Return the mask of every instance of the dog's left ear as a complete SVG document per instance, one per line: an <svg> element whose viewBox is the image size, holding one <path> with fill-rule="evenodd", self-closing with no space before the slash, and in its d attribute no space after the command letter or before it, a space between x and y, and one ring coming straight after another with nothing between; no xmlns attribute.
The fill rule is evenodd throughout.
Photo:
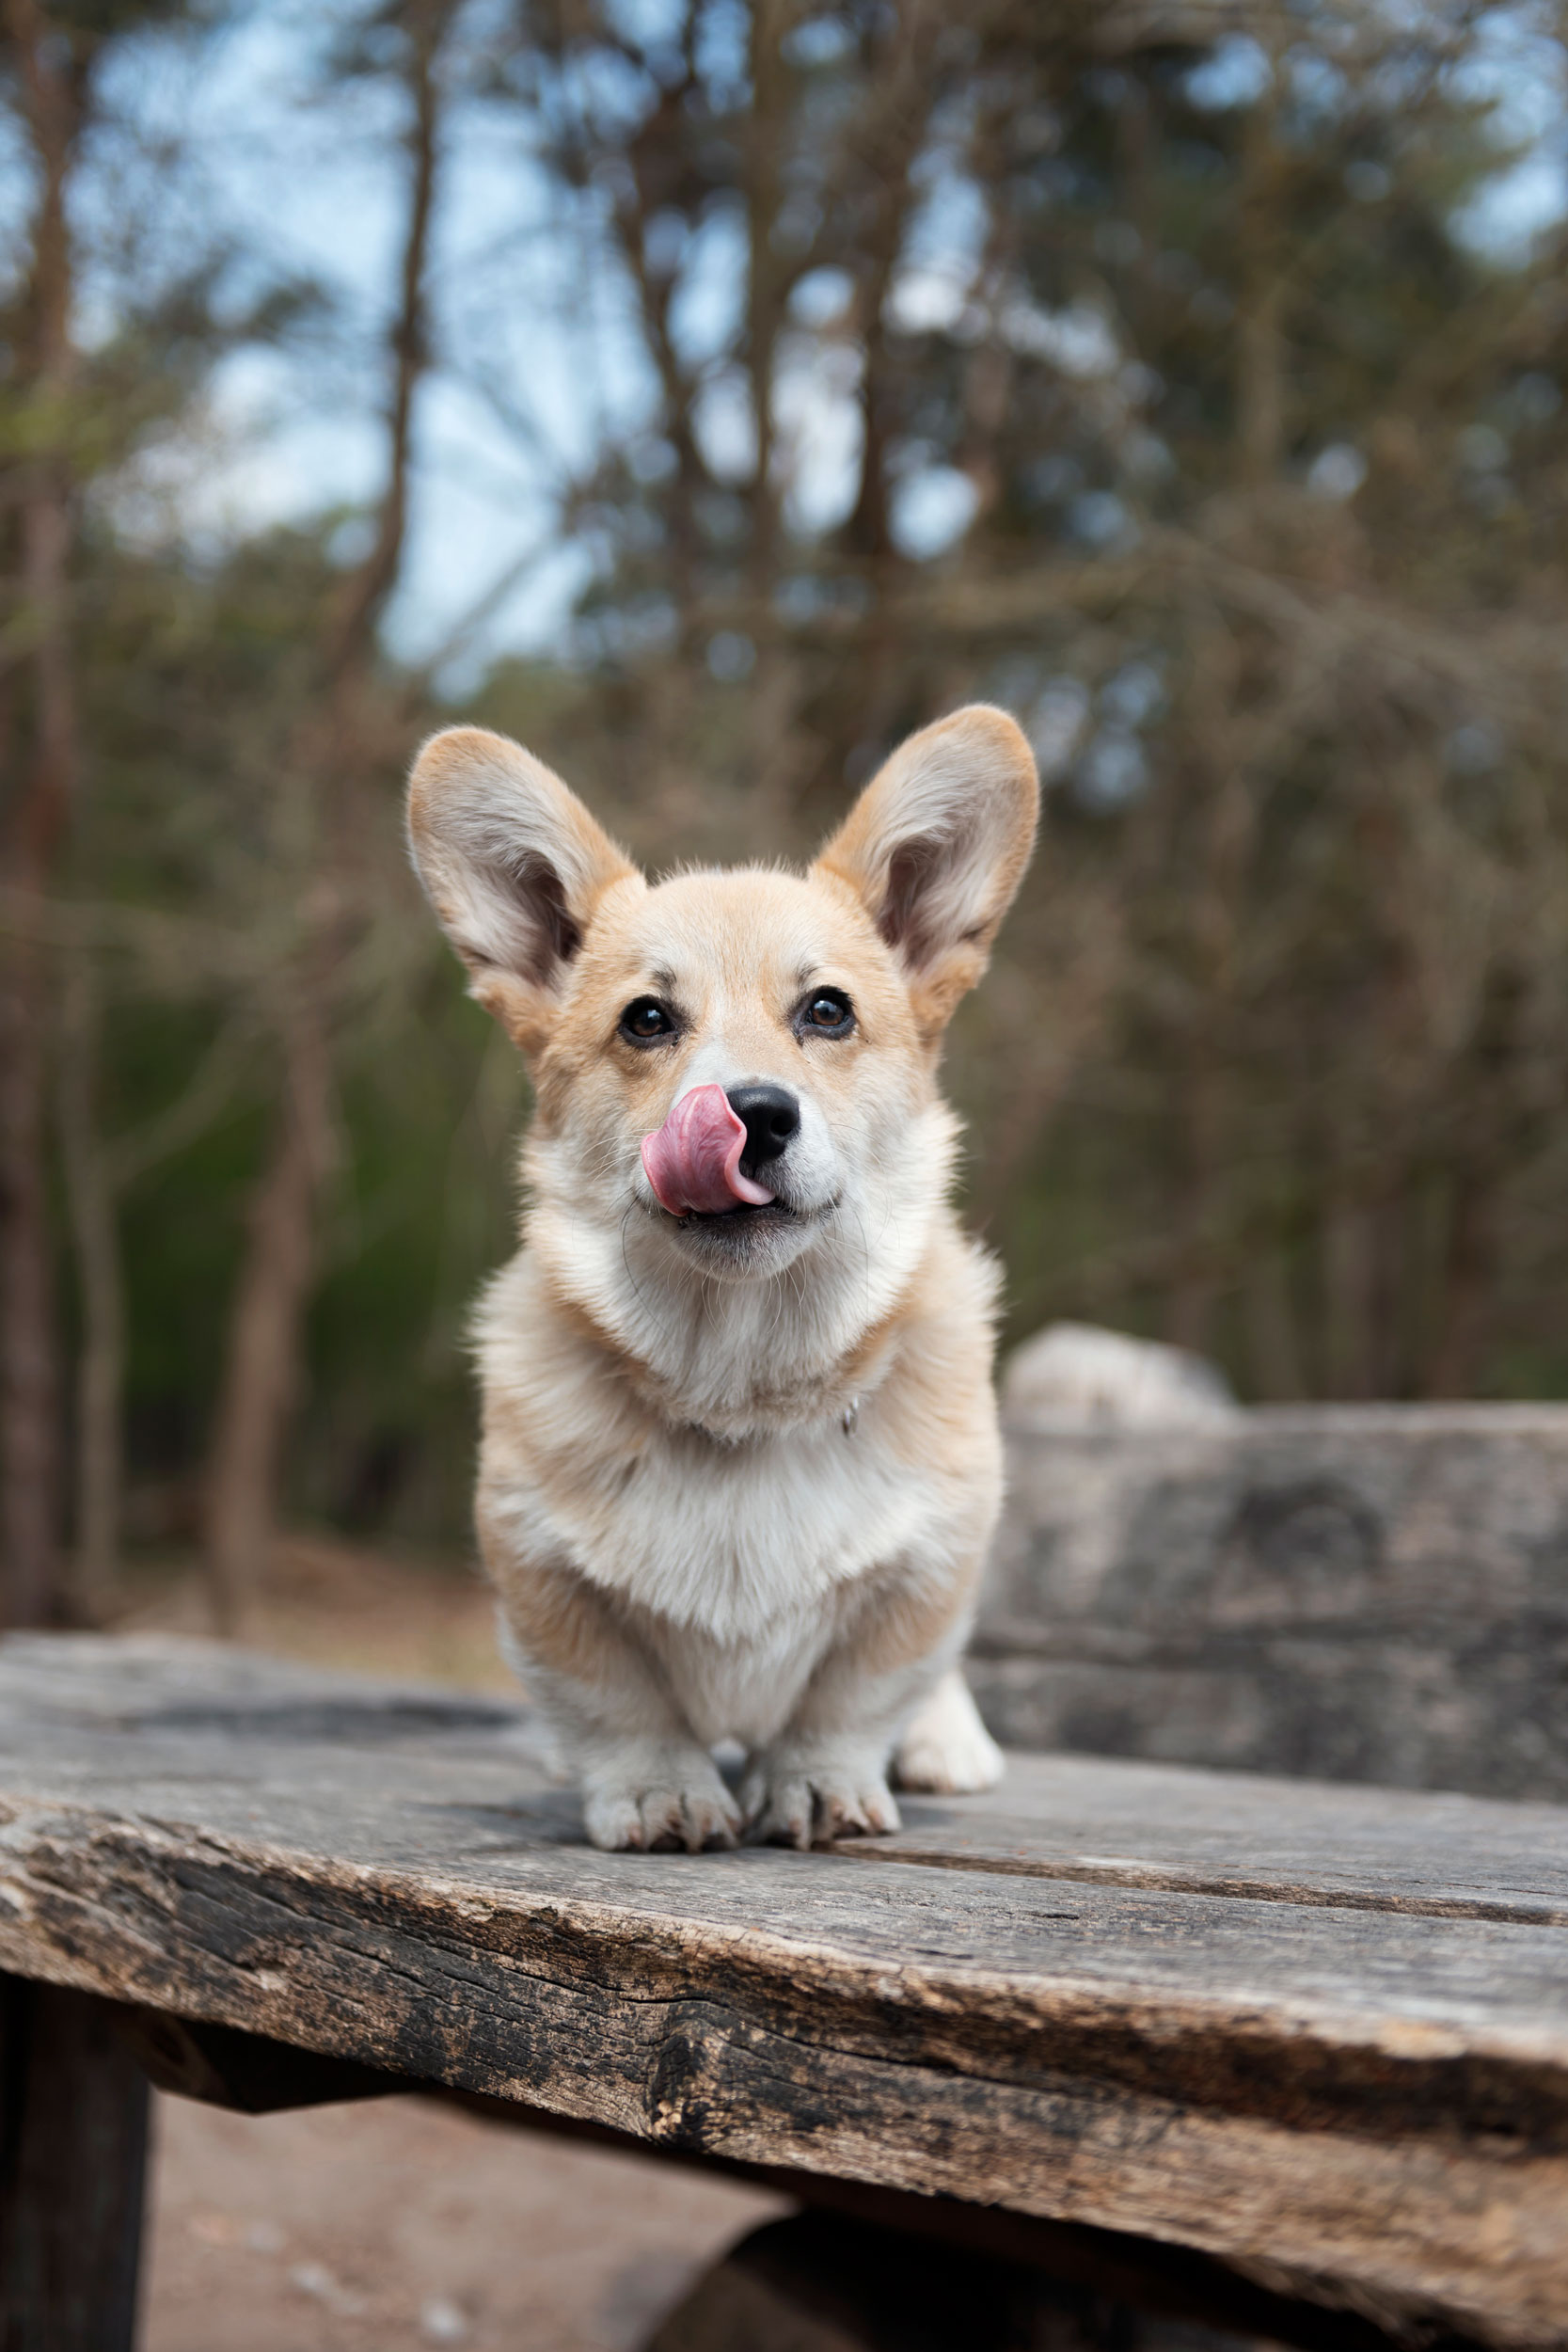
<svg viewBox="0 0 1568 2352"><path fill-rule="evenodd" d="M416 866L443 928L470 972L470 992L500 1023L526 1055L537 1054L548 1041L584 935L605 893L627 882L644 887L632 865L559 777L519 744L481 728L452 726L429 739L415 762L408 793L408 839Z"/></svg>
<svg viewBox="0 0 1568 2352"><path fill-rule="evenodd" d="M1022 879L1032 847L1038 808L1037 768L1026 738L1006 712L974 704L913 735L895 752L862 795L845 823L821 850L814 870L850 884L906 969L918 1020L928 1040L939 1035L958 1001L985 971L991 943Z"/></svg>

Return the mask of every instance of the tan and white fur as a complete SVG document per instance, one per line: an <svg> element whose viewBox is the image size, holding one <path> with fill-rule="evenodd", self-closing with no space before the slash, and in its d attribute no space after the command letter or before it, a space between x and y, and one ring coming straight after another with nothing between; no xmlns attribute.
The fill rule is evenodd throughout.
<svg viewBox="0 0 1568 2352"><path fill-rule="evenodd" d="M423 747L410 783L410 837L424 886L483 1004L528 1057L537 1100L523 1155L528 1199L522 1248L486 1292L478 1321L484 1415L476 1518L510 1653L581 1785L589 1836L603 1848L720 1847L750 1834L798 1845L898 1826L889 1763L906 1787L961 1790L991 1785L1001 1764L957 1669L1002 1490L991 1375L995 1267L960 1232L949 1202L957 1122L937 1089L937 1058L953 1007L978 978L1031 850L1038 791L1027 741L1004 712L974 706L917 734L894 754L804 876L763 866L645 881L553 772L514 742L473 728L448 729ZM768 1173L774 1203L727 1216L674 1216L658 1203L639 1150L689 1089L783 1087L799 1104L799 1127ZM748 1753L736 1797L712 1757L725 1740ZM653 1002L671 1026L651 1039L626 1030ZM830 1035L816 1024L842 1001L849 1023Z"/></svg>

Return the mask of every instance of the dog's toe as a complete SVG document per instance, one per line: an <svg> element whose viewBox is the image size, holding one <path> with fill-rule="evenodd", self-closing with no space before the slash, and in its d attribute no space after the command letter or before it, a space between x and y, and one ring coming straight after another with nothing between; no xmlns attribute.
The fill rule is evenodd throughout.
<svg viewBox="0 0 1568 2352"><path fill-rule="evenodd" d="M741 1813L706 1756L694 1759L689 1769L598 1777L585 1790L584 1816L589 1837L594 1845L610 1851L691 1851L734 1847L743 1827Z"/></svg>
<svg viewBox="0 0 1568 2352"><path fill-rule="evenodd" d="M827 1845L838 1838L894 1832L901 1825L897 1806L881 1772L867 1768L849 1773L829 1763L816 1766L804 1760L800 1765L758 1769L749 1778L742 1795L755 1841L791 1846L800 1850Z"/></svg>
<svg viewBox="0 0 1568 2352"><path fill-rule="evenodd" d="M751 1820L751 1834L756 1842L789 1845L804 1850L812 1843L813 1806L811 1785L804 1777L787 1776L747 1785L747 1810Z"/></svg>
<svg viewBox="0 0 1568 2352"><path fill-rule="evenodd" d="M814 1843L825 1843L840 1837L866 1835L891 1834L902 1826L897 1805L884 1779L879 1778L872 1782L849 1786L831 1782L815 1790Z"/></svg>
<svg viewBox="0 0 1568 2352"><path fill-rule="evenodd" d="M692 1852L733 1847L737 1841L742 1824L738 1809L721 1788L718 1792L686 1788L670 1793L672 1801L671 1843Z"/></svg>
<svg viewBox="0 0 1568 2352"><path fill-rule="evenodd" d="M598 1788L587 1792L584 1804L585 1825L591 1843L605 1851L640 1850L645 1843L641 1813L636 1793L630 1789Z"/></svg>
<svg viewBox="0 0 1568 2352"><path fill-rule="evenodd" d="M640 1836L636 1842L647 1851L698 1851L734 1847L741 1830L739 1812L724 1792L676 1786L645 1791L639 1800Z"/></svg>

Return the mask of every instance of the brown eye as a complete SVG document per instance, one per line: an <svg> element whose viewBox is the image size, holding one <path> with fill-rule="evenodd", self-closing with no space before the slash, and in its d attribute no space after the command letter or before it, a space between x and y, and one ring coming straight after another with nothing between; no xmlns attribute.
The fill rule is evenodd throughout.
<svg viewBox="0 0 1568 2352"><path fill-rule="evenodd" d="M842 992L831 989L816 992L805 1001L798 1017L798 1029L830 1037L845 1037L854 1028L854 1013L849 1000Z"/></svg>
<svg viewBox="0 0 1568 2352"><path fill-rule="evenodd" d="M675 1033L676 1023L673 1012L656 998L645 996L634 1000L623 1011L618 1025L620 1035L630 1041L641 1044L650 1043Z"/></svg>

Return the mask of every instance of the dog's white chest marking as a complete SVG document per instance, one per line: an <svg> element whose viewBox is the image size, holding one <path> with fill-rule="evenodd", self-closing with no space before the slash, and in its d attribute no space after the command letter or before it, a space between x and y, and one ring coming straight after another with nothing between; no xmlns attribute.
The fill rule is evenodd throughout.
<svg viewBox="0 0 1568 2352"><path fill-rule="evenodd" d="M585 1493L546 1479L549 1497L534 1483L494 1500L541 1556L564 1556L582 1574L673 1624L697 1629L719 1644L758 1643L782 1617L797 1618L830 1591L880 1565L916 1557L943 1539L942 1498L934 1484L892 1454L862 1422L849 1444L836 1411L807 1426L727 1446L695 1431L654 1432L639 1454Z"/></svg>

